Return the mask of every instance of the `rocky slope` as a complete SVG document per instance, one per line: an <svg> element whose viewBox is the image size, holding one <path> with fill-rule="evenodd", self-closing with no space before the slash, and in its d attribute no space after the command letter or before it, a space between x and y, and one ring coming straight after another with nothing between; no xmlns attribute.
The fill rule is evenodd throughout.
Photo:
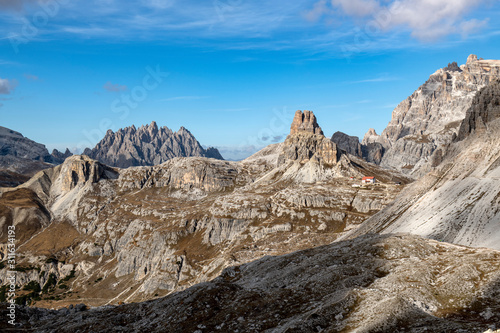
<svg viewBox="0 0 500 333"><path fill-rule="evenodd" d="M381 135L377 136L372 133L363 141L364 145L377 143L383 146L383 155L380 161L380 165L389 168L395 168L408 174L418 178L432 169L432 155L438 150L450 143L457 134L461 122L472 103L473 98L480 89L500 77L500 60L478 60L476 55L470 55L466 64L459 67L455 63L437 71L429 77L428 81L424 84L394 110L391 121ZM369 148L366 155L373 154ZM380 146L374 147L380 152Z"/></svg>
<svg viewBox="0 0 500 333"><path fill-rule="evenodd" d="M31 231L17 247L22 256L17 274L20 285L37 284L42 290L41 294L21 291L19 296L39 306L58 307L77 302L98 305L145 300L182 290L194 284L214 278L226 267L251 261L266 255L279 255L331 242L351 230L392 201L402 188L393 182L407 180L404 176L388 171L342 152L313 126L289 135L284 143L272 145L240 163L196 157L172 159L160 165L122 169L111 168L85 156L71 156L62 165L41 172L19 188L0 191L0 203L4 203L6 213L0 216L3 226L13 224ZM376 175L380 182L372 186L358 187L362 176ZM12 196L26 201L20 209L14 205ZM1 285L6 284L7 272L4 268L0 273ZM36 221L29 222L25 218L29 213ZM4 259L7 249L3 246L0 253ZM6 238L5 229L0 236Z"/></svg>
<svg viewBox="0 0 500 333"><path fill-rule="evenodd" d="M51 155L44 145L35 142L25 137L20 133L0 126L0 187L9 186L16 186L22 183L37 172L44 169L52 167L63 162L65 158L72 155L68 150L63 154L55 149Z"/></svg>
<svg viewBox="0 0 500 333"><path fill-rule="evenodd" d="M105 136L92 150L87 148L83 153L90 157L108 165L122 168L126 168L132 166L148 166L157 165L176 157L192 157L192 156L213 158L218 159L223 159L217 149L211 147L205 150L191 133L182 126L176 133L166 127L158 127L154 120L150 125L142 126L137 129L133 126L119 130L115 133L109 129Z"/></svg>
<svg viewBox="0 0 500 333"><path fill-rule="evenodd" d="M475 97L473 106L467 111L467 115L461 125L457 141L447 147L439 162L439 167L407 188L397 200L365 223L353 236L369 232L408 232L435 239L464 245L500 249L500 118L500 84L496 82L485 88Z"/></svg>
<svg viewBox="0 0 500 333"><path fill-rule="evenodd" d="M146 332L388 332L492 332L500 327L500 253L492 250L461 247L408 235L367 235L356 239L332 244L276 257L266 257L254 262L225 269L220 276L213 280L157 300L120 306L111 306L86 310L83 306L65 308L58 311L28 308L18 309L18 318L23 328L43 332L123 332L127 331Z"/></svg>

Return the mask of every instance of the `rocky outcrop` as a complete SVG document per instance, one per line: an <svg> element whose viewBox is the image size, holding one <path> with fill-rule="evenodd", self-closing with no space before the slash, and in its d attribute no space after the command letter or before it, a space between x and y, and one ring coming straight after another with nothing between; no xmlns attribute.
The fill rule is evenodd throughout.
<svg viewBox="0 0 500 333"><path fill-rule="evenodd" d="M286 163L290 161L295 161L303 164L312 161L329 164L334 164L338 162L340 157L341 152L337 148L336 144L324 136L322 131L318 124L315 116L312 111L303 111L298 110L295 114L291 127L290 132L282 146L281 151L278 157L278 166Z"/></svg>
<svg viewBox="0 0 500 333"><path fill-rule="evenodd" d="M350 136L342 132L335 132L331 138L331 139L337 146L339 148L347 153L358 157L362 157L362 148L358 137L354 136Z"/></svg>
<svg viewBox="0 0 500 333"><path fill-rule="evenodd" d="M457 134L460 125L472 103L474 97L480 89L494 81L500 77L500 60L478 60L476 55L471 55L468 59L466 64L458 67L452 64L433 73L426 82L393 111L392 119L379 138L368 132L370 139L362 144L377 143L383 145L382 157L379 164L388 168L395 168L408 174L418 177L432 169L432 164L437 160L430 158L436 150L445 148Z"/></svg>
<svg viewBox="0 0 500 333"><path fill-rule="evenodd" d="M290 134L285 141L283 145L282 151L278 160L278 165L282 165L288 161L296 161L300 163L305 163L312 160L329 164L333 164L338 162L340 157L341 152L337 148L336 144L322 135L307 133L309 132L301 132L303 133Z"/></svg>
<svg viewBox="0 0 500 333"><path fill-rule="evenodd" d="M83 311L70 306L57 311L24 307L16 308L16 318L25 330L40 332L121 332L125 331L144 332L405 332L469 332L473 333L494 332L500 320L500 284L497 277L500 266L500 252L486 249L473 249L425 239L409 235L375 235L371 234L350 241L338 242L277 257L268 256L252 263L227 268L212 281L196 285L184 291L148 302L96 308ZM5 306L2 315L7 316Z"/></svg>
<svg viewBox="0 0 500 333"><path fill-rule="evenodd" d="M118 174L115 170L92 159L84 155L77 155L67 159L60 169L59 177L60 181L60 190L62 193L70 191L79 185L83 185L87 183L96 183L102 179L114 179L118 178Z"/></svg>
<svg viewBox="0 0 500 333"><path fill-rule="evenodd" d="M380 137L373 128L370 128L366 134L365 135L361 143L363 145L367 145L371 143L376 143L379 141Z"/></svg>
<svg viewBox="0 0 500 333"><path fill-rule="evenodd" d="M459 141L464 139L473 132L478 132L485 131L488 123L500 117L500 81L496 81L481 90L474 98L471 108L467 111L466 116L460 127L456 140Z"/></svg>
<svg viewBox="0 0 500 333"><path fill-rule="evenodd" d="M210 147L205 150L205 152L204 157L217 159L221 160L225 160L224 159L220 153L217 148L211 147Z"/></svg>
<svg viewBox="0 0 500 333"><path fill-rule="evenodd" d="M295 114L293 121L291 125L290 134L291 135L303 132L320 135L324 135L323 132L318 124L315 116L313 112L307 110L303 112L298 109Z"/></svg>
<svg viewBox="0 0 500 333"><path fill-rule="evenodd" d="M371 163L380 164L385 151L385 149L383 145L379 143L375 142L376 143L370 143L366 145L362 145L362 156L366 161Z"/></svg>
<svg viewBox="0 0 500 333"><path fill-rule="evenodd" d="M103 139L91 150L87 148L84 152L84 154L107 165L123 168L134 166L147 166L158 165L176 157L188 157L195 156L222 159L222 157L216 148L209 148L205 150L191 133L182 126L176 133L166 127L160 127L153 121L150 125L142 126L137 129L133 126L118 130L116 133L111 130L108 131Z"/></svg>

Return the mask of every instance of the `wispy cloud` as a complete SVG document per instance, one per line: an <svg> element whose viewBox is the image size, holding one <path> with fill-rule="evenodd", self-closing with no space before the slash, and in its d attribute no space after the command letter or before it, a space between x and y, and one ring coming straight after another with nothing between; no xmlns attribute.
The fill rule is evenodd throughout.
<svg viewBox="0 0 500 333"><path fill-rule="evenodd" d="M13 79L15 80L4 79L0 78L0 95L8 95L12 93L16 87L18 83L17 80Z"/></svg>
<svg viewBox="0 0 500 333"><path fill-rule="evenodd" d="M399 78L395 77L383 76L378 77L365 79L360 80L350 81L345 82L345 84L355 84L368 83L372 83L387 82L399 80Z"/></svg>
<svg viewBox="0 0 500 333"><path fill-rule="evenodd" d="M32 4L36 2L36 0L1 0L0 3L0 10L14 10L18 11L22 10L25 6Z"/></svg>
<svg viewBox="0 0 500 333"><path fill-rule="evenodd" d="M163 102L175 101L184 100L197 100L211 98L208 96L177 96L175 97L174 97L163 99L158 100L158 101Z"/></svg>
<svg viewBox="0 0 500 333"><path fill-rule="evenodd" d="M41 79L38 76L30 74L24 74L24 77L28 80L33 81L37 81Z"/></svg>
<svg viewBox="0 0 500 333"><path fill-rule="evenodd" d="M412 36L419 40L426 41L432 41L451 34L461 34L465 36L472 32L476 33L486 25L487 19L480 20L476 19L468 19L467 15L480 5L488 2L488 0L331 0L327 2L320 0L309 11L309 17L317 20L324 15L336 15L340 12L356 20L357 23L367 29L384 32L403 27L409 30Z"/></svg>
<svg viewBox="0 0 500 333"><path fill-rule="evenodd" d="M204 2L192 0L130 0L126 6L116 0L89 0L85 2L76 1L65 4L43 29L39 29L37 40L49 40L65 38L95 39L116 42L144 40L168 41L207 49L256 50L276 51L291 50L301 53L301 59L307 58L313 60L324 57L347 58L351 55L421 47L420 41L430 41L453 34L458 38L474 38L488 28L488 11L482 11L480 15L472 15L475 9L491 0L303 0L291 2L279 0L266 0L244 1L222 0ZM0 20L0 26L5 36L19 34L23 27L23 18L28 18L42 9L36 0L8 0L0 3L0 15L6 20ZM235 61L253 61L252 56ZM409 41L408 34L416 38Z"/></svg>
<svg viewBox="0 0 500 333"><path fill-rule="evenodd" d="M125 91L128 89L126 85L114 84L109 81L102 87L107 91L110 92L118 92Z"/></svg>

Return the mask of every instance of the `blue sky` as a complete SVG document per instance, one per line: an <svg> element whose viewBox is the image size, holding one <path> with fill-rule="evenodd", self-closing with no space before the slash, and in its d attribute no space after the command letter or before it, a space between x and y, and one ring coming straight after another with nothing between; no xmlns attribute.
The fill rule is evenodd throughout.
<svg viewBox="0 0 500 333"><path fill-rule="evenodd" d="M362 137L371 126L380 133L390 120L393 108L408 96L436 70L453 61L463 64L471 52L487 59L499 59L500 31L500 3L490 0L321 0L287 2L281 1L218 0L198 1L157 0L120 2L112 0L92 1L46 0L2 0L0 6L0 125L16 130L51 149L80 149L93 145L103 137L107 129L146 124L152 121L175 130L182 126L188 128L204 146L217 146L225 158L242 158L271 143L284 141L296 109L313 110L327 137L338 131Z"/></svg>

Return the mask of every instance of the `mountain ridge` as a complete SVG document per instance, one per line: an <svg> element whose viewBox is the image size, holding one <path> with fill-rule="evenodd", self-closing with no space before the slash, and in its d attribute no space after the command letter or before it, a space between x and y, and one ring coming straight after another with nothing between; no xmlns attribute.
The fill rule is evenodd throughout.
<svg viewBox="0 0 500 333"><path fill-rule="evenodd" d="M10 187L19 185L41 170L49 168L61 163L68 157L73 154L67 148L64 154L55 149L50 154L45 145L36 142L24 136L20 133L5 127L0 126L0 187L5 186Z"/></svg>
<svg viewBox="0 0 500 333"><path fill-rule="evenodd" d="M387 168L394 168L416 178L424 175L432 169L433 154L453 141L459 130L460 125L472 103L475 95L483 88L500 77L500 60L480 60L476 55L469 55L466 64L459 66L455 63L438 70L430 76L428 80L411 95L394 109L391 121L380 135L375 135L374 131L368 131L363 144L377 144L382 145L380 165Z"/></svg>
<svg viewBox="0 0 500 333"><path fill-rule="evenodd" d="M119 130L116 133L109 129L102 140L92 149L86 148L83 153L88 156L110 166L125 168L133 166L148 166L157 165L167 161L175 157L189 157L193 156L223 159L219 152L216 148L210 147L205 150L188 129L182 126L177 132L174 132L166 126L162 127L158 127L157 123L154 121L149 124L137 128L133 125Z"/></svg>

